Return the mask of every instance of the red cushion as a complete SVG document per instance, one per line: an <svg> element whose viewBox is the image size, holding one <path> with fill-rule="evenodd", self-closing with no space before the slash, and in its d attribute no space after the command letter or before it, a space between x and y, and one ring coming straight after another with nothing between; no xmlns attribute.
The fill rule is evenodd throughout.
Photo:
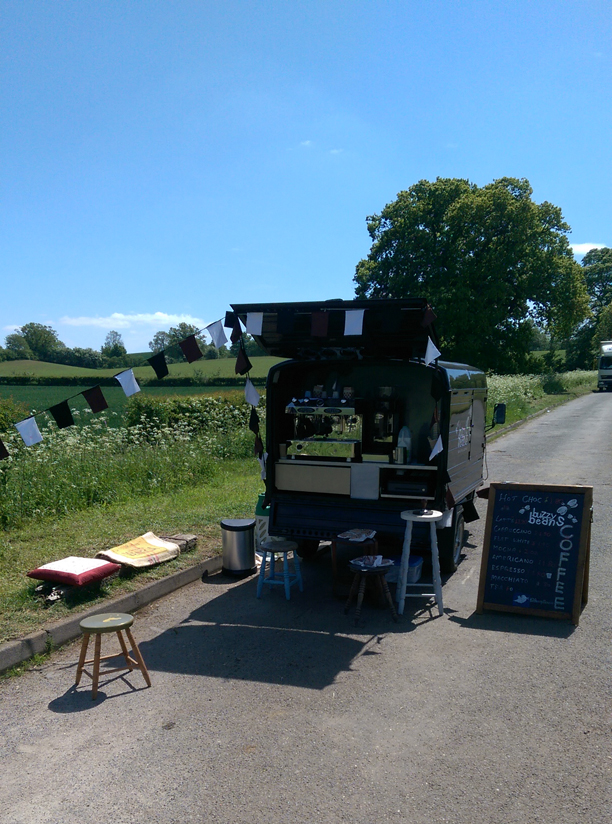
<svg viewBox="0 0 612 824"><path fill-rule="evenodd" d="M72 556L44 565L27 573L32 578L62 584L76 586L81 586L105 579L121 569L121 565L102 560Z"/></svg>

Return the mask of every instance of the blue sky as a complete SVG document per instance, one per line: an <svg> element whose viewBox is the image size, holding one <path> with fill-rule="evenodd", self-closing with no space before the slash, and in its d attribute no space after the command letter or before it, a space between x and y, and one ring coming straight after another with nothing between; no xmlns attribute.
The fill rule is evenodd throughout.
<svg viewBox="0 0 612 824"><path fill-rule="evenodd" d="M611 143L611 15L608 0L507 2L386 0L251 2L84 0L0 0L0 57L1 257L0 340L14 328L31 321L52 325L66 345L100 347L109 329L120 331L129 351L144 351L154 332L184 320L203 326L223 316L231 302L352 298L355 265L370 249L365 219L419 180L462 176L481 186L505 175L529 179L537 202L548 200L562 209L578 252L594 245L612 246Z"/></svg>

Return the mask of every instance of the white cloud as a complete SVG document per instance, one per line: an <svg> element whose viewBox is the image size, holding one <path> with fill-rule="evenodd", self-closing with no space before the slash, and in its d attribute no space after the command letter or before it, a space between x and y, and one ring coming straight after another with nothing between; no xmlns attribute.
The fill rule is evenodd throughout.
<svg viewBox="0 0 612 824"><path fill-rule="evenodd" d="M304 141L302 141L300 142L300 146L306 147L310 147L312 145L312 141L308 140Z"/></svg>
<svg viewBox="0 0 612 824"><path fill-rule="evenodd" d="M345 150L341 149L332 149L331 151L330 149L330 154L336 155L341 153Z"/></svg>
<svg viewBox="0 0 612 824"><path fill-rule="evenodd" d="M3 327L3 331L9 332L11 333L15 331L21 327L17 325L8 325Z"/></svg>
<svg viewBox="0 0 612 824"><path fill-rule="evenodd" d="M129 314L119 313L114 313L106 317L71 317L65 316L60 319L60 323L67 326L94 327L105 329L131 329L135 327L149 326L158 329L171 326L183 322L203 328L206 324L202 319L185 314L169 314L161 312L153 313L133 313Z"/></svg>
<svg viewBox="0 0 612 824"><path fill-rule="evenodd" d="M575 255L581 256L585 254L589 251L593 249L599 249L606 248L606 244L596 243L582 243L578 244L571 244L572 250Z"/></svg>

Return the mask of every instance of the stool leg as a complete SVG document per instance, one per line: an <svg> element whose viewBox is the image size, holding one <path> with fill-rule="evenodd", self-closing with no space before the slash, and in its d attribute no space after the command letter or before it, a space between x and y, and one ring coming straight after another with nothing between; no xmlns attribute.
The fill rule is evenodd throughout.
<svg viewBox="0 0 612 824"><path fill-rule="evenodd" d="M396 594L396 599L398 604L397 613L402 616L404 610L404 606L406 594L407 575L408 575L410 553L412 526L412 522L407 520L406 526L400 568L399 577Z"/></svg>
<svg viewBox="0 0 612 824"><path fill-rule="evenodd" d="M357 606L355 616L354 625L356 626L358 623L360 615L363 602L364 596L367 580L367 575L360 575L361 578L357 602Z"/></svg>
<svg viewBox="0 0 612 824"><path fill-rule="evenodd" d="M357 571L354 575L350 590L349 595L344 608L344 613L347 614L354 596L357 592L360 575Z"/></svg>
<svg viewBox="0 0 612 824"><path fill-rule="evenodd" d="M265 549L263 552L258 580L256 596L257 598L261 597L264 581L265 575L265 570L268 553Z"/></svg>
<svg viewBox="0 0 612 824"><path fill-rule="evenodd" d="M101 636L99 632L95 634L94 655L93 669L92 686L92 700L95 700L97 696L99 676L100 666Z"/></svg>
<svg viewBox="0 0 612 824"><path fill-rule="evenodd" d="M288 600L290 600L290 591L291 585L289 567L288 556L288 552L283 552L283 568L284 586L286 598Z"/></svg>
<svg viewBox="0 0 612 824"><path fill-rule="evenodd" d="M133 652L148 687L151 687L151 682L144 660L129 628L126 628L125 631L131 646Z"/></svg>
<svg viewBox="0 0 612 824"><path fill-rule="evenodd" d="M88 646L90 637L90 633L85 633L83 637L76 675L75 685L78 685L80 682L85 663Z"/></svg>
<svg viewBox="0 0 612 824"><path fill-rule="evenodd" d="M303 583L301 571L301 563L297 551L294 551L293 555L295 571L296 576L300 592L303 592Z"/></svg>
<svg viewBox="0 0 612 824"><path fill-rule="evenodd" d="M433 582L434 586L435 598L437 603L440 617L443 613L443 608L442 589L437 540L436 527L435 522L430 524L430 537L432 560Z"/></svg>
<svg viewBox="0 0 612 824"><path fill-rule="evenodd" d="M134 667L130 660L126 644L121 631L120 630L116 632L122 651L122 653L125 659L127 668L132 671Z"/></svg>
<svg viewBox="0 0 612 824"><path fill-rule="evenodd" d="M384 595L390 608L394 622L397 622L398 619L395 607L393 603L393 599L390 592L387 581L384 575L380 576L380 580Z"/></svg>

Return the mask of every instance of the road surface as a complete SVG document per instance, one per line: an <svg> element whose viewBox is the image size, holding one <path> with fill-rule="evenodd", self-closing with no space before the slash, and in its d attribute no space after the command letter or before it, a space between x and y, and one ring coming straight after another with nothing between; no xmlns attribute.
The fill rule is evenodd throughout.
<svg viewBox="0 0 612 824"><path fill-rule="evenodd" d="M58 651L42 667L0 684L0 818L4 824L138 824L142 822L252 824L301 823L522 824L610 824L612 813L612 770L610 665L612 636L612 524L611 519L612 395L591 394L544 415L490 444L488 454L489 481L594 485L594 505L589 600L579 624L503 613L475 614L486 503L479 502L482 520L470 524L465 558L444 586L445 614L440 618L412 599L396 626L387 611L365 606L357 629L331 594L329 555L304 566L305 589L286 602L279 587L256 600L254 579L234 583L220 575L184 588L138 613L133 628L150 671L154 687L146 689L139 673L102 683L99 700L92 703L87 683L73 690L77 644Z"/></svg>

